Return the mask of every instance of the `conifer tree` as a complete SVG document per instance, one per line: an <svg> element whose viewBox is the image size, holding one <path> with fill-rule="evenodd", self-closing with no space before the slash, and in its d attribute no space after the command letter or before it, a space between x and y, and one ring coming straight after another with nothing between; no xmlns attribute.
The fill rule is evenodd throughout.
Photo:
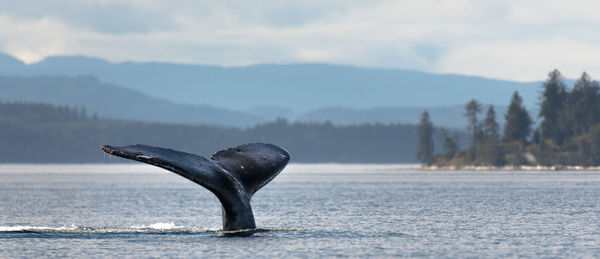
<svg viewBox="0 0 600 259"><path fill-rule="evenodd" d="M85 106L81 105L83 106L80 106L79 115L79 119L82 120L86 119L87 117L87 112Z"/></svg>
<svg viewBox="0 0 600 259"><path fill-rule="evenodd" d="M489 105L486 115L486 116L483 122L482 129L484 135L487 140L499 140L499 126L496 120L496 114L493 105Z"/></svg>
<svg viewBox="0 0 600 259"><path fill-rule="evenodd" d="M565 118L565 112L567 97L566 87L563 81L561 73L556 69L549 73L547 81L543 83L544 90L541 97L539 117L543 119L540 126L542 138L545 139L551 139L557 144L561 145L566 136L568 125Z"/></svg>
<svg viewBox="0 0 600 259"><path fill-rule="evenodd" d="M462 114L467 118L468 122L467 127L468 131L471 136L471 149L475 149L479 143L481 136L481 129L478 120L477 116L481 111L481 107L482 107L480 103L474 99L473 99L465 105L465 112Z"/></svg>
<svg viewBox="0 0 600 259"><path fill-rule="evenodd" d="M422 162L430 166L433 162L434 154L433 131L433 125L430 120L428 111L427 110L422 113L421 117L420 122L417 127L418 142L417 153L417 158Z"/></svg>
<svg viewBox="0 0 600 259"><path fill-rule="evenodd" d="M531 126L532 122L531 118L529 114L522 104L522 99L519 95L517 91L515 91L512 98L507 112L505 116L506 122L504 129L504 134L503 140L506 142L510 142L517 141L524 145L527 143L527 139L531 132Z"/></svg>
<svg viewBox="0 0 600 259"><path fill-rule="evenodd" d="M440 135L443 141L443 149L448 159L452 159L457 151L458 151L458 137L457 135L453 135L451 136L445 128L440 128Z"/></svg>
<svg viewBox="0 0 600 259"><path fill-rule="evenodd" d="M540 129L538 128L534 130L532 138L532 143L537 144L539 144L541 139Z"/></svg>
<svg viewBox="0 0 600 259"><path fill-rule="evenodd" d="M593 80L584 72L576 82L572 90L568 95L567 102L567 121L570 126L570 131L568 135L575 136L587 133L591 126L600 122L599 118L600 114L598 114L598 101L600 88L597 81Z"/></svg>

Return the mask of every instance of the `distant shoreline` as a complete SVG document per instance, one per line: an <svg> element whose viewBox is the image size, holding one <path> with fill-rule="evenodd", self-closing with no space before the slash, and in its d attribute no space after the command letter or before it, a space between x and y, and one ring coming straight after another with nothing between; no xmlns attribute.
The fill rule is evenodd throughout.
<svg viewBox="0 0 600 259"><path fill-rule="evenodd" d="M365 173L365 169L370 172L379 172L377 173L428 171L442 172L445 171L449 172L466 171L473 172L496 171L527 171L531 172L540 171L600 171L600 166L591 167L577 166L564 166L560 165L550 166L505 166L501 167L489 166L424 166L416 164L405 163L395 164L364 164L356 163L352 164L344 163L290 163L285 170L288 173L309 173L313 174L328 173L333 173L358 174ZM13 173L162 173L166 170L154 166L138 163L44 163L0 163L0 174Z"/></svg>
<svg viewBox="0 0 600 259"><path fill-rule="evenodd" d="M565 165L543 166L503 166L499 167L495 166L476 166L472 165L462 166L437 166L424 166L416 167L415 170L424 171L600 171L600 166L594 166L590 167L582 166L569 166Z"/></svg>

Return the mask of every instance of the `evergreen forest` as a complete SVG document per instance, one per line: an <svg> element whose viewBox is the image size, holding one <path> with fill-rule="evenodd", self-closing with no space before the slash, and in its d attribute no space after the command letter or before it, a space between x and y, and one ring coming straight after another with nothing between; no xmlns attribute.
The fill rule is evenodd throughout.
<svg viewBox="0 0 600 259"><path fill-rule="evenodd" d="M95 114L90 115L84 107L57 106L48 104L9 102L0 101L0 163L107 163L116 162L123 163L129 161L115 157L111 157L100 150L100 145L126 145L138 143L166 147L208 157L216 151L246 143L257 142L267 142L279 145L287 149L292 155L292 162L386 163L415 163L414 150L417 143L414 125L396 124L366 124L350 126L336 126L329 122L319 123L292 123L282 119L245 128L204 125L169 124L98 118ZM437 142L440 137L434 136Z"/></svg>
<svg viewBox="0 0 600 259"><path fill-rule="evenodd" d="M484 107L481 103L474 99L467 103L463 114L467 121L467 127L470 143L466 149L458 150L457 137L442 132L442 152L433 156L433 148L429 139L433 137L430 129L434 125L429 121L427 111L423 113L418 128L419 142L417 146L417 157L423 164L441 166L519 166L523 165L564 166L600 166L600 84L584 72L571 88L567 87L559 70L549 72L547 80L543 83L539 99L539 114L531 115L524 106L522 97L515 91L512 97L507 112L503 115L506 122L502 128L497 122L497 115L493 106ZM485 117L480 120L480 115L485 111Z"/></svg>

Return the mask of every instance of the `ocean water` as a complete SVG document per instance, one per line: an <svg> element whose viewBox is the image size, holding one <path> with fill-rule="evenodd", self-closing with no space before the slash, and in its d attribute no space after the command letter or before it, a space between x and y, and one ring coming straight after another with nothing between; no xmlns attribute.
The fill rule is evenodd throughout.
<svg viewBox="0 0 600 259"><path fill-rule="evenodd" d="M416 171L400 165L308 165L292 164L253 197L252 204L259 232L249 237L230 237L221 232L221 206L211 192L177 175L146 165L0 165L0 258L30 257L240 257L536 257L596 257L600 255L600 172L441 172Z"/></svg>

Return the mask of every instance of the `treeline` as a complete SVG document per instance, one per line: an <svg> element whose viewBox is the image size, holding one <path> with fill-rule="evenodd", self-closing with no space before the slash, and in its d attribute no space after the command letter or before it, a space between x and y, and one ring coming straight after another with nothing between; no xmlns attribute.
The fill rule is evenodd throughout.
<svg viewBox="0 0 600 259"><path fill-rule="evenodd" d="M5 102L0 99L0 117L7 119L11 118L15 118L26 121L47 121L45 122L53 121L55 122L64 121L84 120L89 118L85 107L75 108L69 107L68 105L56 106L51 104L18 102ZM93 117L95 118L98 116L94 113Z"/></svg>
<svg viewBox="0 0 600 259"><path fill-rule="evenodd" d="M549 73L548 78L543 84L539 103L540 113L533 119L522 103L522 98L515 91L505 116L506 121L501 134L501 128L496 121L496 116L493 105L488 107L485 118L481 122L478 117L482 111L482 105L475 99L466 104L464 115L467 119L471 145L465 150L456 150L455 137L445 136L443 142L444 152L436 156L430 149L428 128L433 126L429 120L427 112L423 113L421 122L418 126L419 142L417 152L419 160L429 165L454 166L473 165L494 166L517 165L570 165L593 166L600 165L600 84L584 72L571 89L568 89L561 74L557 69ZM541 121L537 125L535 119Z"/></svg>
<svg viewBox="0 0 600 259"><path fill-rule="evenodd" d="M414 125L392 124L367 124L352 126L336 126L330 123L291 123L283 119L243 129L230 127L155 123L104 119L88 115L84 108L77 108L39 104L13 103L1 102L0 107L0 162L9 163L42 163L127 162L127 160L108 156L99 149L100 144L125 145L139 143L167 147L209 157L214 152L228 147L251 142L268 142L278 144L290 151L293 162L389 163L415 163L414 149L417 144ZM434 136L436 140L440 137Z"/></svg>

